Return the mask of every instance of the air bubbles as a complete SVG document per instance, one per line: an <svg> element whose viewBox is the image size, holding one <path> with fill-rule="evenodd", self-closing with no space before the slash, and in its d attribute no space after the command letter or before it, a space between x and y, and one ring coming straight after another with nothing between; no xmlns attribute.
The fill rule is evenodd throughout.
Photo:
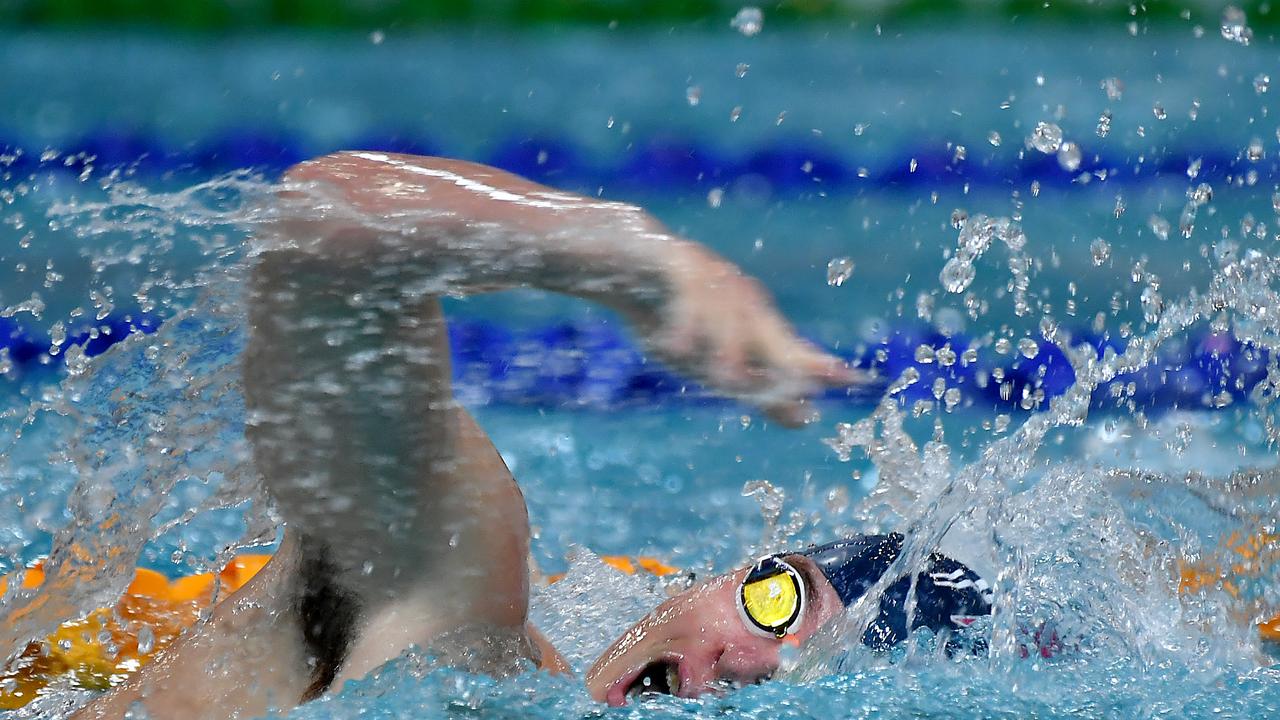
<svg viewBox="0 0 1280 720"><path fill-rule="evenodd" d="M381 45L385 40L385 32L379 29L372 31L369 35L369 40L372 45Z"/></svg>
<svg viewBox="0 0 1280 720"><path fill-rule="evenodd" d="M1082 153L1078 145L1072 142L1063 142L1060 147L1057 154L1057 159L1060 166L1065 170L1072 172L1076 171L1080 167L1082 159Z"/></svg>
<svg viewBox="0 0 1280 720"><path fill-rule="evenodd" d="M827 283L829 286L838 287L851 277L855 269L855 263L850 257L838 257L830 260L827 265Z"/></svg>
<svg viewBox="0 0 1280 720"><path fill-rule="evenodd" d="M999 147L1002 141L1001 137L999 133L993 130L987 135L987 140L991 146L995 147Z"/></svg>
<svg viewBox="0 0 1280 720"><path fill-rule="evenodd" d="M1247 46L1252 41L1253 34L1247 23L1247 17L1243 10L1235 6L1229 6L1224 9L1221 20L1221 34L1224 39Z"/></svg>
<svg viewBox="0 0 1280 720"><path fill-rule="evenodd" d="M1257 94L1261 95L1267 92L1269 88L1270 78L1268 74L1264 73L1259 73L1253 80L1253 86Z"/></svg>
<svg viewBox="0 0 1280 720"><path fill-rule="evenodd" d="M1202 166L1202 158L1197 158L1189 163L1186 173L1189 179L1194 180L1198 175Z"/></svg>
<svg viewBox="0 0 1280 720"><path fill-rule="evenodd" d="M700 86L689 86L686 90L686 100L691 107L695 107L700 104L702 93Z"/></svg>
<svg viewBox="0 0 1280 720"><path fill-rule="evenodd" d="M1090 245L1090 250L1093 266L1101 266L1109 260L1111 255L1111 247L1103 238L1095 238Z"/></svg>
<svg viewBox="0 0 1280 720"><path fill-rule="evenodd" d="M712 189L708 192L707 199L707 203L710 208L717 209L721 206L725 192L723 188L717 187Z"/></svg>
<svg viewBox="0 0 1280 720"><path fill-rule="evenodd" d="M1056 152L1061 146L1063 137L1061 128L1052 123L1041 121L1035 127L1029 141L1031 146L1042 153L1048 154Z"/></svg>
<svg viewBox="0 0 1280 720"><path fill-rule="evenodd" d="M748 63L738 63L735 69L735 73L738 78L744 78L747 74L750 67Z"/></svg>
<svg viewBox="0 0 1280 720"><path fill-rule="evenodd" d="M731 27L747 37L752 37L762 32L764 19L762 11L758 7L748 6L740 9L730 23Z"/></svg>
<svg viewBox="0 0 1280 720"><path fill-rule="evenodd" d="M968 219L968 213L963 209L957 208L951 213L950 222L953 228L959 230L963 228Z"/></svg>
<svg viewBox="0 0 1280 720"><path fill-rule="evenodd" d="M1152 109L1153 116L1159 121L1163 121L1167 119L1167 112L1162 103L1157 102Z"/></svg>

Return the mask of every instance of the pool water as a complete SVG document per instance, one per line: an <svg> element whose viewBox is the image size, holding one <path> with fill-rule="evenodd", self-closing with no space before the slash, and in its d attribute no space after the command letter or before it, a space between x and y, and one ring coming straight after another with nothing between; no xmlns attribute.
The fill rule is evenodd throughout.
<svg viewBox="0 0 1280 720"><path fill-rule="evenodd" d="M235 547L273 542L276 530L248 461L238 380L245 242L275 173L287 162L341 147L395 144L500 164L557 186L640 203L674 228L715 248L761 278L805 334L881 374L874 392L826 396L820 421L798 432L777 428L751 409L716 400L641 358L616 316L563 298L527 292L449 302L460 392L525 490L538 566L569 577L534 594L532 616L578 668L667 592L661 581L617 574L589 554L652 554L700 576L734 567L756 552L872 529L901 529L960 551L1001 590L990 657L949 659L923 634L887 656L862 651L849 631L794 657L778 681L696 701L661 698L612 711L591 703L577 681L532 673L501 681L438 668L417 652L291 717L690 717L1267 717L1280 709L1280 672L1251 625L1280 608L1274 567L1230 592L1178 593L1179 568L1223 556L1231 533L1275 532L1277 478L1232 483L1233 470L1274 465L1267 380L1276 336L1275 270L1246 251L1273 254L1279 215L1275 91L1259 80L1275 62L1270 37L1246 47L1188 26L1099 30L981 26L767 31L755 39L707 28L649 35L564 31L512 36L407 36L176 42L154 37L17 36L0 50L9 66L0 121L16 148L5 189L0 291L9 333L4 401L0 555L9 569L52 551L67 579L45 586L45 610L19 618L33 597L5 597L9 648L79 611L109 603L135 562L175 575L214 567ZM1147 367L1094 379L1063 334L1135 357L1145 338L1160 338ZM1082 150L1079 166L1030 142L1038 123L1051 123ZM948 292L947 261L981 246L970 285ZM985 247L971 235L982 217L1015 219L1023 241L1005 223ZM1052 627L1066 647L1043 658L1026 635ZM76 694L67 689L27 711L53 715ZM1222 299L1196 323L1185 312L1217 289ZM1189 237L1178 226L1201 182L1213 196L1195 201ZM828 282L828 262L849 258L848 280ZM113 322L116 344L88 347ZM95 530L111 515L129 520L106 534Z"/></svg>

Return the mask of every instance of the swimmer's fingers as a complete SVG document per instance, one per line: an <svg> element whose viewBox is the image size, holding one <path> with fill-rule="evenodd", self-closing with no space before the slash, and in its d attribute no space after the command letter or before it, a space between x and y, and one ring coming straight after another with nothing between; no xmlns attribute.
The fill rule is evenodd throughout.
<svg viewBox="0 0 1280 720"><path fill-rule="evenodd" d="M786 425L797 425L813 413L805 401L825 388L846 386L865 381L865 375L802 339L775 309L769 295L757 281L742 275L735 267L721 261L703 268L697 278L678 287L667 308L667 315L653 345L663 359L708 383L713 389L763 407L770 415Z"/></svg>

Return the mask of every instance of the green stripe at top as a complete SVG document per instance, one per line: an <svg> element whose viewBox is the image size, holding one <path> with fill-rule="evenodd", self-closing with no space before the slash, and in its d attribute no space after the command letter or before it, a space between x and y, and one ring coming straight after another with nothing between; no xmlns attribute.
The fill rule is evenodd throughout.
<svg viewBox="0 0 1280 720"><path fill-rule="evenodd" d="M24 27L84 27L122 25L212 31L284 28L319 29L427 28L442 24L529 26L553 24L632 27L657 25L726 26L740 8L754 3L722 0L139 0L0 0L0 25ZM756 4L765 12L766 27L816 21L836 23L913 22L972 20L1063 22L1202 24L1207 32L1216 32L1222 5L1204 0L1180 3L1155 0L1145 3L1116 2L1112 0L961 0L786 0ZM1279 12L1271 12L1269 0L1240 2L1255 30L1275 26Z"/></svg>

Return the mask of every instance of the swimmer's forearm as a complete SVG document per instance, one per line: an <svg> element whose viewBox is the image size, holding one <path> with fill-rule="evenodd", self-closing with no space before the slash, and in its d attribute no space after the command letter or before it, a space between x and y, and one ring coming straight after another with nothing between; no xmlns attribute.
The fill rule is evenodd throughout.
<svg viewBox="0 0 1280 720"><path fill-rule="evenodd" d="M460 161L371 153L343 153L301 164L287 175L281 204L288 243L357 266L417 270L434 292L457 292L527 286L596 299L612 305L659 302L681 275L706 274L707 266L731 267L701 247L677 237L639 208L554 191L500 171Z"/></svg>

